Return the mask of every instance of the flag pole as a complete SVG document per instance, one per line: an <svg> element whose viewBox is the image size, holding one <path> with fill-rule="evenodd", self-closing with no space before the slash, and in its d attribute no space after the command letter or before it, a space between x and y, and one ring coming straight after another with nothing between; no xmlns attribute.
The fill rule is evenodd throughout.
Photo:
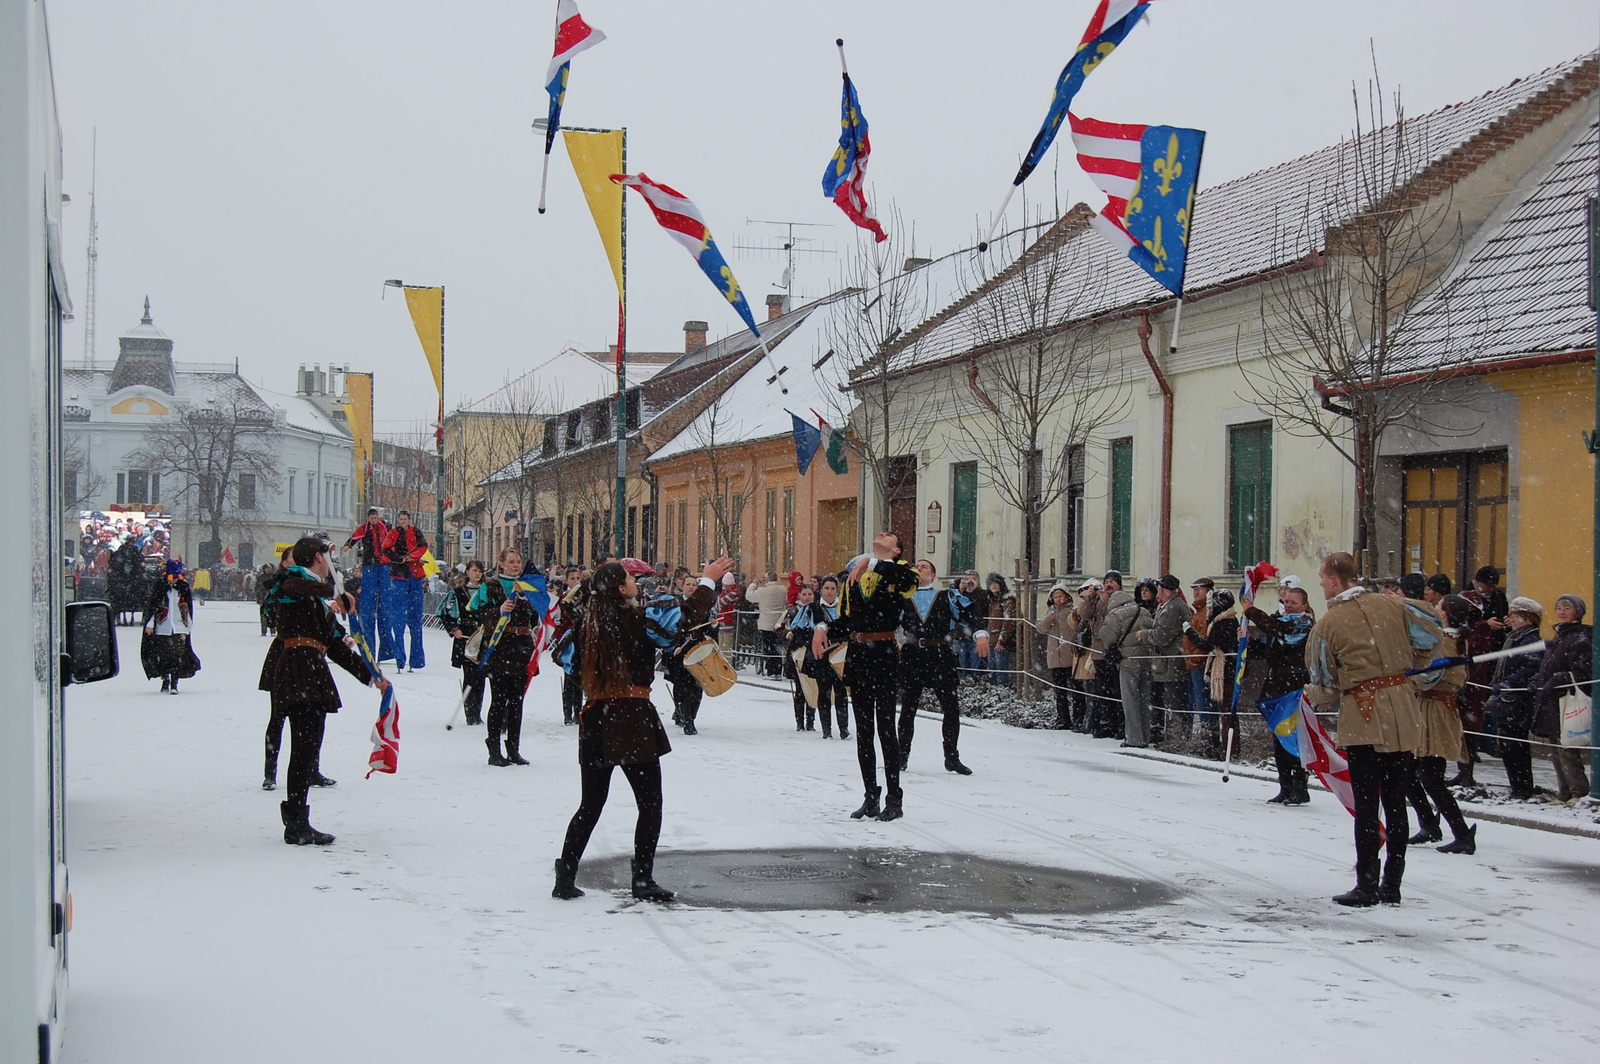
<svg viewBox="0 0 1600 1064"><path fill-rule="evenodd" d="M1169 344L1169 355L1177 354L1178 346L1178 339L1181 320L1181 313L1183 305L1183 298L1181 293L1178 297L1174 312L1174 319Z"/></svg>
<svg viewBox="0 0 1600 1064"><path fill-rule="evenodd" d="M989 244L1000 225L1010 201L1019 184L1013 184L1008 190L996 214L989 230L983 239L977 245L977 249L980 253L988 250Z"/></svg>
<svg viewBox="0 0 1600 1064"><path fill-rule="evenodd" d="M847 82L849 78L844 49L844 42L842 38L836 38L836 46L838 50L841 64L842 76Z"/></svg>
<svg viewBox="0 0 1600 1064"><path fill-rule="evenodd" d="M773 373L773 377L769 384L775 382L779 385L781 394L788 395L788 390L782 379L782 371L777 368L766 339L757 332L758 347L764 355L766 363L769 369Z"/></svg>
<svg viewBox="0 0 1600 1064"><path fill-rule="evenodd" d="M540 215L546 213L546 193L550 155L550 146L553 139L554 131L552 128L547 138L547 144L543 160L540 193L537 210Z"/></svg>

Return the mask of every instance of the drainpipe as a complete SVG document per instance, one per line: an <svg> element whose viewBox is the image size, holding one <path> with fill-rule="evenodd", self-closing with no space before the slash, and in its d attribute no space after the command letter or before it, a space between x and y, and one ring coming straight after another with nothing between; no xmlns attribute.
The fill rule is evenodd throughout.
<svg viewBox="0 0 1600 1064"><path fill-rule="evenodd" d="M1164 575L1170 568L1170 531L1174 403L1173 392L1150 347L1149 340L1152 333L1148 310L1141 310L1138 331L1142 352L1163 395L1161 494L1159 532L1159 568Z"/></svg>

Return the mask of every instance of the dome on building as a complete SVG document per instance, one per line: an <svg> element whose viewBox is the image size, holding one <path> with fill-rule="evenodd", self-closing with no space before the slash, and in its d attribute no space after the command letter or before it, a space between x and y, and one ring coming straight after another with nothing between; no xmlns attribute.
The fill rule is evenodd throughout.
<svg viewBox="0 0 1600 1064"><path fill-rule="evenodd" d="M110 392L133 386L145 386L174 396L176 388L172 358L173 341L153 323L148 295L144 304L144 314L139 324L126 332L119 338L119 355L111 376Z"/></svg>

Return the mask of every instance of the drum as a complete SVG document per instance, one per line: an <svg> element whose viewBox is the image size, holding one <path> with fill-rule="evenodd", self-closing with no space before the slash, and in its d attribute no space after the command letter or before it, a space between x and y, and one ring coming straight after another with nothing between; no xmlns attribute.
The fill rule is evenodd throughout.
<svg viewBox="0 0 1600 1064"><path fill-rule="evenodd" d="M813 709L817 709L819 697L819 687L815 678L807 673L803 667L806 654L806 648L802 647L793 651L791 656L800 689L807 705Z"/></svg>
<svg viewBox="0 0 1600 1064"><path fill-rule="evenodd" d="M705 639L686 649L683 655L684 666L701 686L705 694L715 697L725 693L733 687L737 679L735 672L724 656L714 640Z"/></svg>
<svg viewBox="0 0 1600 1064"><path fill-rule="evenodd" d="M845 666L849 643L840 643L826 651L827 659L832 666L838 678L843 681L845 671Z"/></svg>

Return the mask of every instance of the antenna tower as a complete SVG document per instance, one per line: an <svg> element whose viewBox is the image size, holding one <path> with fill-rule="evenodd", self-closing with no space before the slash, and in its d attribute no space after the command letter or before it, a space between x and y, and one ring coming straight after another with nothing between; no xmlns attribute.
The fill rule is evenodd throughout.
<svg viewBox="0 0 1600 1064"><path fill-rule="evenodd" d="M757 256L774 253L784 255L786 266L781 282L775 286L784 290L784 313L792 309L793 296L796 291L794 261L796 254L809 255L826 255L837 254L833 248L802 247L798 245L816 243L811 238L795 236L795 228L834 228L827 224L782 220L753 219L747 217L746 224L757 224L784 227L787 231L787 237L778 244L748 244L736 239L733 245L734 251Z"/></svg>
<svg viewBox="0 0 1600 1064"><path fill-rule="evenodd" d="M97 244L97 221L95 201L97 158L97 131L93 143L87 253L87 272L84 313L85 322L84 335L84 360L91 373L95 367L96 330Z"/></svg>

